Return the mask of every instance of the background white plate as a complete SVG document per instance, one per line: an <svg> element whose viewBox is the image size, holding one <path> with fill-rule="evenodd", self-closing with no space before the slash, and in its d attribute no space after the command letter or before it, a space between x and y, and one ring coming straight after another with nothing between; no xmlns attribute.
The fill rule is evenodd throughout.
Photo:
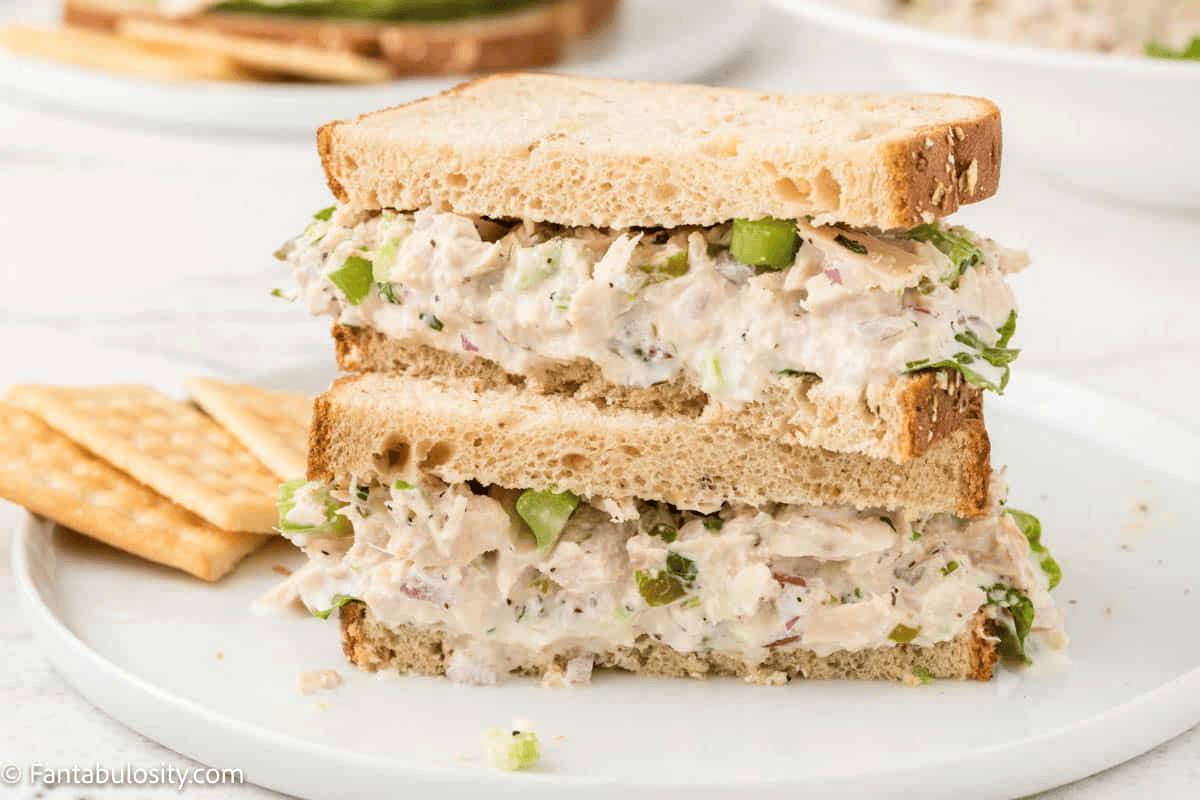
<svg viewBox="0 0 1200 800"><path fill-rule="evenodd" d="M1197 130L1200 126L1200 63L1057 50L951 34L852 10L844 0L772 0L776 4L814 24L881 53L913 89L988 97L999 105L1004 117L1005 153L1033 158L1041 168L1072 184L1113 197L1158 207L1200 211L1200 153L1197 149Z"/></svg>
<svg viewBox="0 0 1200 800"><path fill-rule="evenodd" d="M261 133L296 133L309 136L323 123L398 104L443 91L466 78L420 78L366 86L338 86L307 84L240 84L213 82L165 83L120 76L12 54L0 48L0 91L21 95L40 104L161 125ZM668 81L694 81L732 59L744 47L759 23L762 9L757 0L706 0L701 14L692 0L624 0L613 29L572 49L564 62L553 67L554 71L591 76ZM58 16L58 3L45 0L20 0L9 9L0 8L0 23L16 20L51 24Z"/></svg>
<svg viewBox="0 0 1200 800"><path fill-rule="evenodd" d="M271 566L299 563L301 556L281 540L216 587L149 565L33 519L14 540L13 566L18 592L48 658L69 683L110 714L169 747L216 766L245 769L248 781L313 799L442 791L536 797L625 795L699 798L753 791L759 797L796 795L961 797L965 786L975 800L1022 796L1099 771L1181 732L1200 719L1200 641L1191 628L1200 614L1200 540L1195 535L1200 436L1122 403L1019 371L1007 396L992 403L989 415L996 463L1011 463L1012 503L1039 514L1066 576L1055 594L1067 612L1072 665L1059 672L1001 672L991 684L943 682L917 688L882 683L798 682L782 688L757 687L730 680L698 682L603 674L584 690L545 690L520 679L493 688L459 687L439 679L367 676L342 663L337 623L304 616L256 617L246 611L252 600L279 580ZM532 719L545 746L542 768L528 773L500 774L483 765L478 740L484 726L508 726L514 717ZM347 685L326 695L301 696L293 688L298 671L338 667ZM315 370L277 376L274 385L319 385Z"/></svg>

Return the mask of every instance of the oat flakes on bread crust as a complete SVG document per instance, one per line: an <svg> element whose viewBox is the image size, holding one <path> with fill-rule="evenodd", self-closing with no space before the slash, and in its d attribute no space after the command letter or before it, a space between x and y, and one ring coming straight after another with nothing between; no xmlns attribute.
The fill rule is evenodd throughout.
<svg viewBox="0 0 1200 800"><path fill-rule="evenodd" d="M724 503L848 504L858 508L904 509L914 516L945 512L972 519L986 514L990 476L990 444L982 418L972 418L920 458L904 463L793 445L723 427L625 409L601 409L590 403L559 396L534 394L510 386L479 389L473 381L446 377L416 379L373 372L341 378L315 401L308 464L308 479L338 482L353 474L359 481L383 480L425 471L451 483L472 480L502 487L569 490L582 496L660 500L685 509L712 511Z"/></svg>
<svg viewBox="0 0 1200 800"><path fill-rule="evenodd" d="M744 90L533 74L480 77L437 96L320 127L316 140L331 191L341 201L359 208L409 210L429 207L468 214L600 227L711 225L738 218L815 216L856 226L884 229L911 228L993 195L997 189L1001 151L1000 112L989 100L948 95L770 95ZM630 136L629 120L636 120L637 134Z"/></svg>
<svg viewBox="0 0 1200 800"><path fill-rule="evenodd" d="M914 668L925 668L933 678L990 681L998 656L995 639L989 636L984 616L978 613L966 632L946 642L927 647L906 644L858 651L837 651L824 658L802 649L777 648L765 663L752 669L735 655L716 653L682 653L644 636L636 645L593 654L596 667L613 668L645 675L696 678L734 676L761 682L777 683L779 673L787 679L872 679L912 681ZM355 600L340 607L344 654L350 662L367 671L392 670L428 675L444 675L447 658L452 649L438 630L409 626L390 628L376 621L364 604ZM559 665L552 662L524 665L519 673L540 676ZM574 652L562 656L571 657L588 653Z"/></svg>
<svg viewBox="0 0 1200 800"><path fill-rule="evenodd" d="M811 377L782 378L762 399L735 410L723 409L696 386L681 378L646 388L627 387L604 381L595 365L584 361L561 365L549 373L530 378L506 372L493 362L482 358L466 358L425 345L402 342L373 329L335 324L332 332L340 371L394 373L416 378L444 375L472 380L480 389L512 386L534 393L567 397L603 408L616 408L696 420L713 425L726 426L752 436L773 438L784 443L825 448L841 452L854 452L903 463L923 455L930 447L957 431L968 420L982 416L982 391L964 382L958 372L925 372L898 377L889 385L868 387L862 399L813 397L808 391L815 379Z"/></svg>

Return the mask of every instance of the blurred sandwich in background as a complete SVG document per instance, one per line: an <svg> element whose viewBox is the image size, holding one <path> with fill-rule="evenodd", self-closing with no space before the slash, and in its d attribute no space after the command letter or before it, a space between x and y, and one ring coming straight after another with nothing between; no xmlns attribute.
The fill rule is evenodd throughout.
<svg viewBox="0 0 1200 800"><path fill-rule="evenodd" d="M9 28L0 32L0 46L22 53L89 67L159 79L290 80L365 83L412 76L481 73L547 66L558 62L572 43L608 24L616 14L619 0L219 0L66 0L63 5L64 29Z"/></svg>

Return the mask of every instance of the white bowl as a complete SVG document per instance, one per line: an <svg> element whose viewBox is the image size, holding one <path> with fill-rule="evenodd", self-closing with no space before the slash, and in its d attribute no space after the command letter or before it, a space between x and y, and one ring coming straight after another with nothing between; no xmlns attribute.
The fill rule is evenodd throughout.
<svg viewBox="0 0 1200 800"><path fill-rule="evenodd" d="M996 102L1003 112L1006 152L1028 158L1067 181L1098 192L1142 204L1200 211L1200 63L1183 62L1054 50L947 34L847 9L829 0L773 0L776 4L809 21L874 44L894 65L898 74L917 90L986 96Z"/></svg>

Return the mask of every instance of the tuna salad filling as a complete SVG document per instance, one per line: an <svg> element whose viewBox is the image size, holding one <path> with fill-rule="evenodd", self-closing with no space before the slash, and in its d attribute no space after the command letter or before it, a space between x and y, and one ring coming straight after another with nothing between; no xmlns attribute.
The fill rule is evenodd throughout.
<svg viewBox="0 0 1200 800"><path fill-rule="evenodd" d="M992 620L1005 658L1027 661L1034 641L1062 644L1061 617L1048 593L1061 576L1058 566L1040 542L1040 526L1033 516L1004 507L1002 476L995 476L992 514L973 522L942 514L910 520L903 513L789 505L727 506L711 516L679 511L665 504L627 499L582 499L566 492L519 491L427 479L420 485L330 487L300 480L283 486L280 530L307 553L310 560L263 600L269 606L286 606L299 599L313 614L325 618L351 599L363 601L382 624L436 630L446 637L452 653L446 672L455 681L491 684L516 667L566 662L573 680L587 680L593 655L649 637L682 652L730 653L756 668L777 648L803 648L819 655L906 643L929 646L964 634L980 611Z"/></svg>
<svg viewBox="0 0 1200 800"><path fill-rule="evenodd" d="M345 325L370 328L396 339L495 362L507 372L534 377L560 364L583 361L595 364L607 382L643 388L681 377L729 407L756 400L774 383L802 373L820 377L816 392L859 397L867 385L888 383L898 375L932 368L956 368L972 384L1001 392L1018 351L1008 346L1016 324L1015 302L1003 277L1026 264L1024 256L963 229L928 224L909 231L882 234L794 220L739 220L709 228L611 230L488 220L432 211L371 213L333 206L318 213L306 230L276 254L290 263L299 285L298 296L312 314L329 314Z"/></svg>

